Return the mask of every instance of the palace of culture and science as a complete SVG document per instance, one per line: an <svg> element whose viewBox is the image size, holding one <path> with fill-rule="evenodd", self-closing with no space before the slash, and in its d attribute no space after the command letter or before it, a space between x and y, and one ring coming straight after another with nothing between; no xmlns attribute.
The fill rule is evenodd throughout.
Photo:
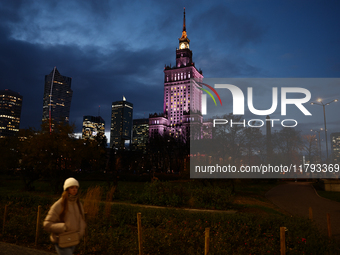
<svg viewBox="0 0 340 255"><path fill-rule="evenodd" d="M189 126L197 125L202 127L203 119L201 112L202 94L202 90L199 89L200 85L193 81L193 79L196 81L201 82L203 78L202 70L197 70L192 59L193 54L189 47L190 43L186 30L185 14L185 10L184 8L183 28L182 35L179 39L179 47L176 51L176 65L173 67L169 66L165 66L164 71L164 95L163 114L150 114L149 119L149 137L153 137L158 134L161 135L167 134L175 138L180 138L187 139L189 136Z"/></svg>

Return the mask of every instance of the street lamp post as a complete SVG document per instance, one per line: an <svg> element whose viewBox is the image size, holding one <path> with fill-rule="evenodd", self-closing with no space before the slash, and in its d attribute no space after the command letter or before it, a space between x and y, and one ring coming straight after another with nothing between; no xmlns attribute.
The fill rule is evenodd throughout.
<svg viewBox="0 0 340 255"><path fill-rule="evenodd" d="M338 100L336 99L329 102L325 104L324 104L320 98L316 101L318 102L311 102L311 105L319 105L323 106L324 122L325 131L326 143L326 154L327 156L326 161L328 161L328 141L327 134L326 119L325 106L326 106L332 103L333 102L337 102Z"/></svg>

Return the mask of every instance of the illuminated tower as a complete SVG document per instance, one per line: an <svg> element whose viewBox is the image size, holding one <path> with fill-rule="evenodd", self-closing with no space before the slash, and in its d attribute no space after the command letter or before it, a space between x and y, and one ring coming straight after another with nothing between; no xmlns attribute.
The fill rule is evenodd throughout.
<svg viewBox="0 0 340 255"><path fill-rule="evenodd" d="M154 115L150 115L149 121L150 127L150 137L154 136L156 133L161 134L167 133L175 138L184 137L188 137L189 127L189 123L193 124L194 123L202 124L201 104L202 92L198 87L197 83L193 82L193 79L201 82L203 78L202 71L197 69L192 59L193 52L190 49L190 41L187 35L186 28L185 9L184 7L184 12L182 36L179 39L179 47L176 51L176 67L165 66L164 71L164 101L163 108L164 114Z"/></svg>
<svg viewBox="0 0 340 255"><path fill-rule="evenodd" d="M136 150L146 152L146 147L147 143L149 140L149 119L134 119L133 122L133 133L132 150Z"/></svg>
<svg viewBox="0 0 340 255"><path fill-rule="evenodd" d="M70 109L73 91L71 89L71 84L72 78L64 76L60 74L56 67L55 67L49 75L45 75L45 83L43 101L43 113L42 120L43 122L48 121L51 129L54 123L65 122L69 122Z"/></svg>
<svg viewBox="0 0 340 255"><path fill-rule="evenodd" d="M132 122L133 112L133 104L126 101L125 97L123 95L123 100L112 103L111 125L110 142L110 148L114 147L118 149L125 149L125 141L130 141L131 146L132 132L132 128L133 120Z"/></svg>
<svg viewBox="0 0 340 255"><path fill-rule="evenodd" d="M340 163L340 132L334 132L336 133L331 133L331 141L332 151L333 163Z"/></svg>
<svg viewBox="0 0 340 255"><path fill-rule="evenodd" d="M10 90L6 89L4 90L0 90L0 138L6 137L8 136L12 136L18 133L19 129L21 112L22 106L22 101L23 97L19 94Z"/></svg>
<svg viewBox="0 0 340 255"><path fill-rule="evenodd" d="M91 116L84 116L83 119L82 135L82 139L95 139L96 136L100 138L98 139L103 139L103 138L105 135L105 122L102 117L98 116L97 117Z"/></svg>

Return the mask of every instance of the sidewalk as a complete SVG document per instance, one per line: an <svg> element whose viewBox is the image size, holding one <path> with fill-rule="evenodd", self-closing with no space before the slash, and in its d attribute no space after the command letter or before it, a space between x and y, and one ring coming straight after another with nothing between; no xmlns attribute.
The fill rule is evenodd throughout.
<svg viewBox="0 0 340 255"><path fill-rule="evenodd" d="M35 249L25 247L12 244L8 243L0 242L0 255L54 255L57 253L53 253Z"/></svg>
<svg viewBox="0 0 340 255"><path fill-rule="evenodd" d="M266 198L268 199L276 205L292 215L302 216L308 218L309 216L309 207L312 207L313 219L321 231L327 236L327 213L330 213L330 218L332 233L332 235L335 239L340 240L340 203L323 198L318 195L311 183L301 182L289 182L289 183L280 185L273 188L266 193Z"/></svg>

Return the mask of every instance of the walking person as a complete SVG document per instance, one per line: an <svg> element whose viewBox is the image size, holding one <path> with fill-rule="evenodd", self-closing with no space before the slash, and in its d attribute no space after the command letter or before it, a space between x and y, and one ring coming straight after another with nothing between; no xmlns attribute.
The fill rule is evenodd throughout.
<svg viewBox="0 0 340 255"><path fill-rule="evenodd" d="M50 209L45 219L43 224L46 231L51 232L50 239L55 245L56 250L59 255L72 255L74 251L76 246L84 235L86 224L84 218L84 212L82 204L80 203L78 194L79 182L73 178L69 178L65 180L63 188L64 190L60 199L53 204Z"/></svg>

